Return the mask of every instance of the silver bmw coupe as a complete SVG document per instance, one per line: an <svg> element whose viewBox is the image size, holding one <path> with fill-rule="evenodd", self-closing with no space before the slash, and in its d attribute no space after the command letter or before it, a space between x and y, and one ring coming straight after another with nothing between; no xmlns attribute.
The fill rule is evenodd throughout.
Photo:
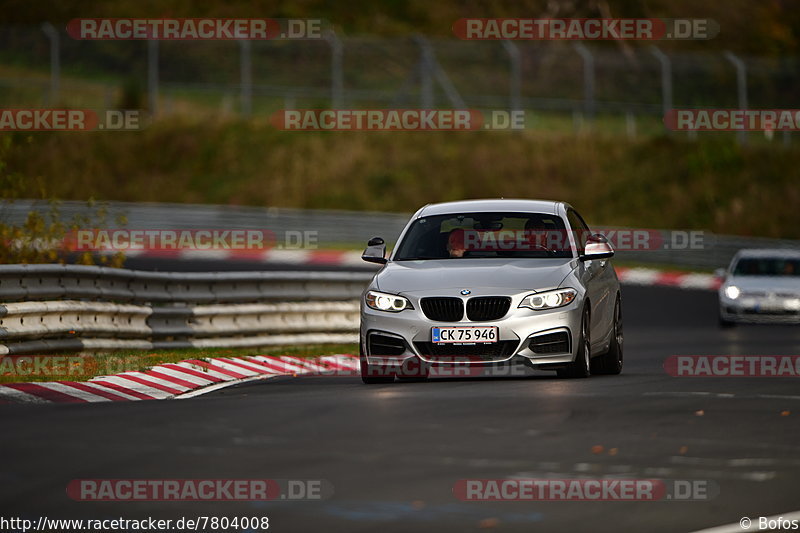
<svg viewBox="0 0 800 533"><path fill-rule="evenodd" d="M362 379L366 383L386 383L396 379L422 379L435 375L448 375L441 369L468 368L468 372L479 369L515 368L522 364L536 369L556 371L559 377L587 377L591 374L620 374L623 364L623 334L620 286L610 259L615 253L604 236L592 233L578 212L565 202L529 200L491 199L431 204L417 210L405 227L388 259L384 239L372 237L362 257L366 261L383 265L362 295L360 317L360 354Z"/></svg>

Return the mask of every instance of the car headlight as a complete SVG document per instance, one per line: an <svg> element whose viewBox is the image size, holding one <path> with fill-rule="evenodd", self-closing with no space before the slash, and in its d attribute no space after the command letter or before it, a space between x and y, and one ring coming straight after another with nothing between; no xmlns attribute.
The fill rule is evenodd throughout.
<svg viewBox="0 0 800 533"><path fill-rule="evenodd" d="M365 300L367 306L375 310L391 312L399 312L408 309L413 309L413 307L408 299L398 295L384 293L376 291L369 291L366 293Z"/></svg>
<svg viewBox="0 0 800 533"><path fill-rule="evenodd" d="M577 295L577 290L570 288L565 288L531 294L523 298L519 306L535 310L543 310L561 307L567 305L573 301Z"/></svg>
<svg viewBox="0 0 800 533"><path fill-rule="evenodd" d="M739 288L733 285L729 285L724 289L724 293L727 298L734 300L738 298L741 292Z"/></svg>

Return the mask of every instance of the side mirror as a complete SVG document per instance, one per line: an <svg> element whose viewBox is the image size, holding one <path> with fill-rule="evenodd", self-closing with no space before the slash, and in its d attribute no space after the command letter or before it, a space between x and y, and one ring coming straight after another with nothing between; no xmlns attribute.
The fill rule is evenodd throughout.
<svg viewBox="0 0 800 533"><path fill-rule="evenodd" d="M613 257L614 251L607 239L603 234L593 234L587 238L584 253L578 258L583 261L608 258Z"/></svg>
<svg viewBox="0 0 800 533"><path fill-rule="evenodd" d="M388 261L385 257L386 252L386 248L384 239L380 237L374 237L368 241L366 248L362 255L362 260L373 263L384 264Z"/></svg>
<svg viewBox="0 0 800 533"><path fill-rule="evenodd" d="M714 270L714 275L717 279L724 280L727 276L727 270L722 268L721 268Z"/></svg>

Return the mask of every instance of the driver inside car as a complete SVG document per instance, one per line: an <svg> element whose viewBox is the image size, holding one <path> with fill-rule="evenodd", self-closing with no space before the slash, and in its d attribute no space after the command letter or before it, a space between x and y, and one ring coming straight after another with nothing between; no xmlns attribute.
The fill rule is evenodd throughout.
<svg viewBox="0 0 800 533"><path fill-rule="evenodd" d="M454 229L449 234L447 244L447 250L450 258L463 258L465 251L465 246L464 229Z"/></svg>

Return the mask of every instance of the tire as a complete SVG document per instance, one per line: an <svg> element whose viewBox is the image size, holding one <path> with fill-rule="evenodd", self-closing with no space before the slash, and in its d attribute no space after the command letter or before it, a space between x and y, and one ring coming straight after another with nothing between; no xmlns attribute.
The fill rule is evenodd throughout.
<svg viewBox="0 0 800 533"><path fill-rule="evenodd" d="M557 370L557 376L561 378L585 378L590 376L590 344L589 311L588 306L583 309L581 324L581 332L574 362L568 364L565 368Z"/></svg>
<svg viewBox="0 0 800 533"><path fill-rule="evenodd" d="M725 319L720 315L719 318L719 327L725 329L727 329L732 328L736 326L736 323Z"/></svg>
<svg viewBox="0 0 800 533"><path fill-rule="evenodd" d="M363 347L360 345L359 349L360 355L360 363L361 379L364 384L383 384L392 383L395 377L394 373L390 373L387 375L381 375L379 369L382 367L372 366L368 364L366 356L363 351Z"/></svg>
<svg viewBox="0 0 800 533"><path fill-rule="evenodd" d="M591 361L591 374L616 375L621 373L623 366L623 347L624 343L622 314L620 297L617 295L614 311L614 317L612 329L612 339L607 353Z"/></svg>

